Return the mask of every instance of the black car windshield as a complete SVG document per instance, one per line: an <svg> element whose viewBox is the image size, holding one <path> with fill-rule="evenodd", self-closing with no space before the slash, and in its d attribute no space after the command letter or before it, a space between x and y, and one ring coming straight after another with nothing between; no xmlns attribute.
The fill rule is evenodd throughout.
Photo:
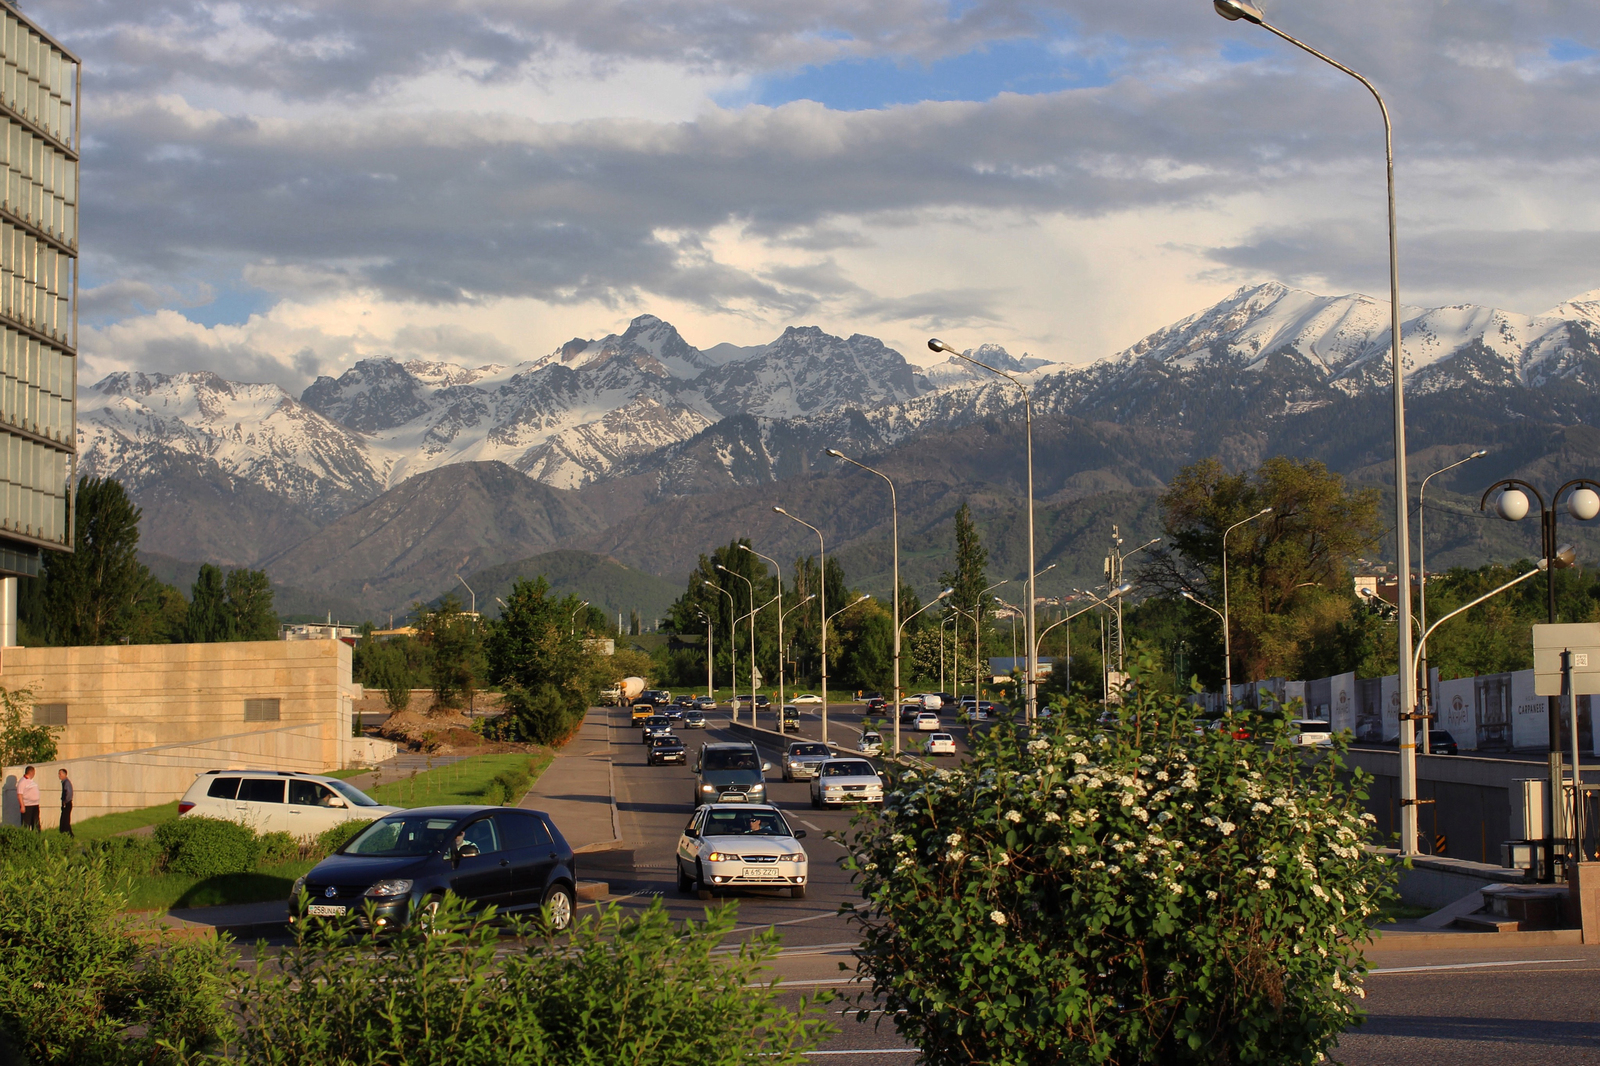
<svg viewBox="0 0 1600 1066"><path fill-rule="evenodd" d="M403 813L383 818L369 826L344 848L343 854L367 856L419 856L442 852L448 842L450 833L457 822L455 818Z"/></svg>
<svg viewBox="0 0 1600 1066"><path fill-rule="evenodd" d="M653 738L652 742L653 746L660 747L681 747L683 742L674 736L668 735Z"/></svg>
<svg viewBox="0 0 1600 1066"><path fill-rule="evenodd" d="M776 811L762 810L713 809L709 813L702 833L707 836L730 835L791 836L791 832L784 820Z"/></svg>
<svg viewBox="0 0 1600 1066"><path fill-rule="evenodd" d="M829 750L825 745L818 743L816 744L796 744L791 749L791 755L800 756L825 756L829 754Z"/></svg>
<svg viewBox="0 0 1600 1066"><path fill-rule="evenodd" d="M756 754L753 750L706 750L702 756L702 769L706 771L749 770L758 770L759 766Z"/></svg>
<svg viewBox="0 0 1600 1066"><path fill-rule="evenodd" d="M670 725L670 719L664 716L658 715L654 715L646 720L647 726L654 728L666 727Z"/></svg>
<svg viewBox="0 0 1600 1066"><path fill-rule="evenodd" d="M377 801L369 797L358 789L337 779L330 779L324 782L333 788L351 803L356 806L365 807L371 807L380 805Z"/></svg>
<svg viewBox="0 0 1600 1066"><path fill-rule="evenodd" d="M852 776L875 777L876 773L871 764L864 761L837 761L826 764L824 768L824 776Z"/></svg>

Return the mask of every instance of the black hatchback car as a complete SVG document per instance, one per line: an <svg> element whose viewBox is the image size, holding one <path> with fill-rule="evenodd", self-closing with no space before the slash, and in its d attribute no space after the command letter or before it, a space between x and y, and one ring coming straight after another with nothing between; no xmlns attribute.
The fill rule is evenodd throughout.
<svg viewBox="0 0 1600 1066"><path fill-rule="evenodd" d="M686 749L682 740L673 734L652 737L648 754L648 764L652 766L670 763L686 764Z"/></svg>
<svg viewBox="0 0 1600 1066"><path fill-rule="evenodd" d="M473 907L496 906L500 912L536 911L547 905L551 924L561 930L570 925L575 912L576 868L574 853L548 815L538 811L502 807L444 806L403 810L380 818L297 881L291 896L291 912L304 892L305 917L339 917L350 911L364 912L367 903L375 905L377 925L393 927L408 920L413 902L426 911L449 890Z"/></svg>

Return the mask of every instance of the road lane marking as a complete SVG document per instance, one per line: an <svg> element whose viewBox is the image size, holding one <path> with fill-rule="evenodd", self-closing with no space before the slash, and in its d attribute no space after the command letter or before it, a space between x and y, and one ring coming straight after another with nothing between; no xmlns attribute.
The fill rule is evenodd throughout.
<svg viewBox="0 0 1600 1066"><path fill-rule="evenodd" d="M1541 959L1539 960L1526 960L1449 964L1422 966L1382 968L1368 971L1368 975L1389 974L1397 974L1489 968L1507 966L1519 966L1580 962L1589 961L1581 959Z"/></svg>
<svg viewBox="0 0 1600 1066"><path fill-rule="evenodd" d="M828 1050L820 1051L811 1051L802 1053L808 1056L831 1056L906 1053L920 1053L921 1048L883 1048L877 1049Z"/></svg>
<svg viewBox="0 0 1600 1066"><path fill-rule="evenodd" d="M824 832L821 827L801 818L796 818L796 820L809 829L816 832Z"/></svg>

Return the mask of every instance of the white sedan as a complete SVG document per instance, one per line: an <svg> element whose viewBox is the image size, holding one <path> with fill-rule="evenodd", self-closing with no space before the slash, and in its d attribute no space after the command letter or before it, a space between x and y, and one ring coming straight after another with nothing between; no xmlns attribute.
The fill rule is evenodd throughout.
<svg viewBox="0 0 1600 1066"><path fill-rule="evenodd" d="M936 712L924 710L916 715L915 724L917 731L924 732L941 730L942 724Z"/></svg>
<svg viewBox="0 0 1600 1066"><path fill-rule="evenodd" d="M926 746L926 752L929 756L940 755L957 755L954 737L950 733L935 732L930 736Z"/></svg>
<svg viewBox="0 0 1600 1066"><path fill-rule="evenodd" d="M822 701L821 697L815 694L805 693L793 697L792 702L795 704L820 704Z"/></svg>
<svg viewBox="0 0 1600 1066"><path fill-rule="evenodd" d="M883 748L883 742L880 734L872 731L862 732L858 742L856 751L864 755L881 756Z"/></svg>
<svg viewBox="0 0 1600 1066"><path fill-rule="evenodd" d="M853 804L883 802L883 785L882 780L873 765L864 758L840 757L824 761L810 784L811 804L817 808Z"/></svg>
<svg viewBox="0 0 1600 1066"><path fill-rule="evenodd" d="M806 835L804 830L793 831L777 808L766 804L712 803L698 809L684 829L677 847L676 862L679 892L696 891L702 899L710 899L713 892L734 888L788 888L792 899L804 899L808 877L808 855L798 841Z"/></svg>

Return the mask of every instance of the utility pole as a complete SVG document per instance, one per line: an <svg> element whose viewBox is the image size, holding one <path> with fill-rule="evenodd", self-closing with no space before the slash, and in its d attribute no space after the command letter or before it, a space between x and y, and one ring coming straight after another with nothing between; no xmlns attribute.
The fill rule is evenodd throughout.
<svg viewBox="0 0 1600 1066"><path fill-rule="evenodd" d="M1118 525L1113 525L1111 548L1104 561L1105 582L1108 589L1121 586L1124 561L1120 548L1123 542ZM1117 672L1120 676L1124 670L1124 647L1121 597L1118 596L1114 614L1115 643L1118 659Z"/></svg>

